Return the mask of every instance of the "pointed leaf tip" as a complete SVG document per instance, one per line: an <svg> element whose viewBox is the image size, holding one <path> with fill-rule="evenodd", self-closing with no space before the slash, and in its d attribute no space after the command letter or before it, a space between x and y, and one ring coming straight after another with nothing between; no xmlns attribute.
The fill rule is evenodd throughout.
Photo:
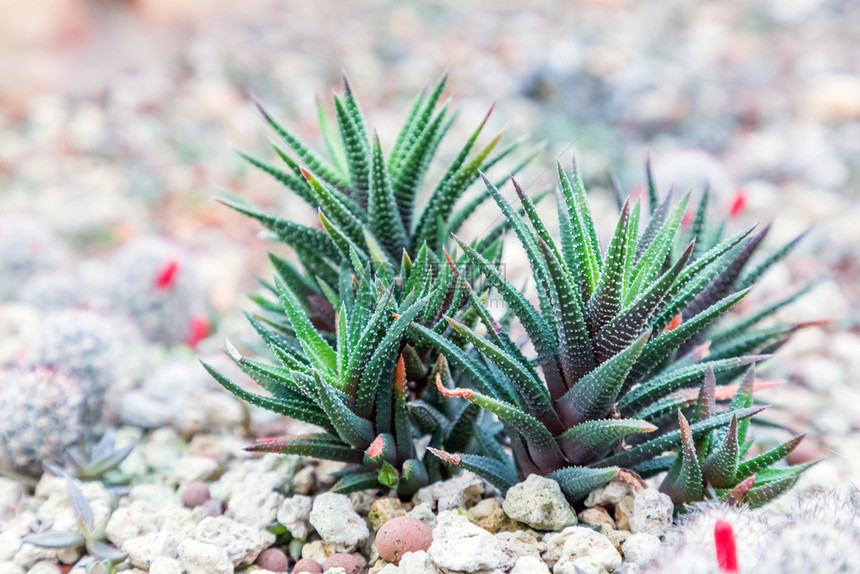
<svg viewBox="0 0 860 574"><path fill-rule="evenodd" d="M444 461L448 463L456 466L461 464L462 460L462 456L457 454L447 452L443 450L427 446L427 450L428 450L437 457Z"/></svg>
<svg viewBox="0 0 860 574"><path fill-rule="evenodd" d="M469 389L465 389L457 387L453 389L449 389L442 384L441 373L436 373L436 386L440 393L448 397L461 397L467 399L471 397L474 392Z"/></svg>

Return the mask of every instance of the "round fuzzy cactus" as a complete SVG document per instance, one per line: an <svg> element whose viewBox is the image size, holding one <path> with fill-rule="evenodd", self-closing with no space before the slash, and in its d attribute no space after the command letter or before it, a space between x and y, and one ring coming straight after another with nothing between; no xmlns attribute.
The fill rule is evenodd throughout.
<svg viewBox="0 0 860 574"><path fill-rule="evenodd" d="M30 218L18 216L8 216L0 219L0 300L19 300L23 292L22 285L37 274L46 271L54 270L60 267L65 257L63 245L50 229Z"/></svg>
<svg viewBox="0 0 860 574"><path fill-rule="evenodd" d="M8 470L26 474L39 475L43 462L64 462L67 450L78 443L84 435L83 414L87 393L84 386L75 378L48 368L38 368L25 371L7 371L0 374L0 470Z"/></svg>
<svg viewBox="0 0 860 574"><path fill-rule="evenodd" d="M87 407L94 421L101 417L103 401L109 387L121 376L120 363L127 342L134 339L130 329L123 329L114 321L91 311L81 310L66 310L48 315L24 349L25 365L32 368L44 367L73 376L83 385L87 394Z"/></svg>
<svg viewBox="0 0 860 574"><path fill-rule="evenodd" d="M153 237L142 237L120 248L111 259L105 275L104 293L106 304L111 311L124 314L137 325L147 339L169 345L185 342L193 335L193 320L197 303L194 293L193 278L181 249L162 239Z"/></svg>

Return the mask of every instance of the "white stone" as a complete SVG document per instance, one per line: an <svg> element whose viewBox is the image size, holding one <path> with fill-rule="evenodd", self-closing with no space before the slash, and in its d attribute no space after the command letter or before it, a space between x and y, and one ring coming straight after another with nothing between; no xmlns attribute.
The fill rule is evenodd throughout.
<svg viewBox="0 0 860 574"><path fill-rule="evenodd" d="M195 510L188 509L177 504L169 504L158 510L155 516L155 524L163 531L172 533L177 539L182 540L186 538L193 538L196 531L197 524L203 517L195 518Z"/></svg>
<svg viewBox="0 0 860 574"><path fill-rule="evenodd" d="M294 495L294 496L284 499L276 515L277 521L285 527L293 537L302 540L306 539L310 529L309 519L312 506L313 500L310 496L300 495Z"/></svg>
<svg viewBox="0 0 860 574"><path fill-rule="evenodd" d="M503 504L504 511L512 519L524 523L537 530L556 531L577 523L577 517L566 500L557 482L551 479L532 474L525 481L511 487L508 491Z"/></svg>
<svg viewBox="0 0 860 574"><path fill-rule="evenodd" d="M229 501L227 506L236 521L257 528L264 528L274 522L279 509L285 497L279 493L272 491L252 490L241 494L232 496Z"/></svg>
<svg viewBox="0 0 860 574"><path fill-rule="evenodd" d="M519 558L510 572L510 574L550 574L549 568L547 566L540 558L532 556L523 556Z"/></svg>
<svg viewBox="0 0 860 574"><path fill-rule="evenodd" d="M441 574L441 570L436 565L425 551L419 551L403 554L398 565L400 574Z"/></svg>
<svg viewBox="0 0 860 574"><path fill-rule="evenodd" d="M544 560L552 569L554 574L580 574L576 568L587 574L606 574L621 565L622 557L608 538L589 528L577 526L571 526L558 533L547 534L544 539L547 545L547 550L542 556Z"/></svg>
<svg viewBox="0 0 860 574"><path fill-rule="evenodd" d="M419 504L424 503L429 504L432 508L434 504L439 512L455 509L461 507L466 508L478 502L485 490L485 482L472 473L465 471L450 479L432 484L419 490L413 500Z"/></svg>
<svg viewBox="0 0 860 574"><path fill-rule="evenodd" d="M149 574L183 574L183 569L182 565L178 560L162 556L155 558L150 565L149 570Z"/></svg>
<svg viewBox="0 0 860 574"><path fill-rule="evenodd" d="M26 570L22 567L10 561L2 561L0 564L0 572L3 572L5 574L26 574Z"/></svg>
<svg viewBox="0 0 860 574"><path fill-rule="evenodd" d="M335 567L327 570L322 574L347 574L345 569L342 567Z"/></svg>
<svg viewBox="0 0 860 574"><path fill-rule="evenodd" d="M495 538L499 541L501 550L515 561L524 556L531 556L540 557L541 553L546 550L546 545L528 532L522 530L518 530L514 532L499 532L495 534Z"/></svg>
<svg viewBox="0 0 860 574"><path fill-rule="evenodd" d="M242 524L223 516L206 518L197 525L195 537L197 541L217 546L224 549L232 562L236 566L251 565L259 554L275 541L275 535L263 530L258 530Z"/></svg>
<svg viewBox="0 0 860 574"><path fill-rule="evenodd" d="M205 543L189 539L181 541L178 549L178 553L184 568L188 574L233 574L234 570L233 562L228 555L226 549L216 545Z"/></svg>
<svg viewBox="0 0 860 574"><path fill-rule="evenodd" d="M585 507L613 505L619 502L628 495L632 494L632 490L630 486L627 482L616 477L612 479L609 483L589 493L584 502Z"/></svg>
<svg viewBox="0 0 860 574"><path fill-rule="evenodd" d="M500 543L491 533L473 524L464 516L454 511L444 511L439 513L436 526L433 531L433 541L428 551L430 557L440 568L461 572L477 572L482 570L507 569L513 565L513 559L502 551Z"/></svg>
<svg viewBox="0 0 860 574"><path fill-rule="evenodd" d="M21 484L8 478L0 477L0 517L5 516L8 509L17 504L21 499L23 495L23 489Z"/></svg>
<svg viewBox="0 0 860 574"><path fill-rule="evenodd" d="M302 545L302 553L301 557L304 559L310 559L322 564L331 556L336 553L329 544L321 540L316 540Z"/></svg>
<svg viewBox="0 0 860 574"><path fill-rule="evenodd" d="M175 476L180 484L185 484L196 481L202 481L207 480L213 476L219 468L219 462L213 458L209 457L194 455L184 455L176 461L175 472Z"/></svg>
<svg viewBox="0 0 860 574"><path fill-rule="evenodd" d="M643 533L637 533L628 537L623 543L622 548L625 560L631 562L642 565L650 561L656 557L661 548L661 543L659 538L653 534Z"/></svg>
<svg viewBox="0 0 860 574"><path fill-rule="evenodd" d="M22 544L19 534L13 531L5 532L0 533L0 562L11 560L19 550Z"/></svg>
<svg viewBox="0 0 860 574"><path fill-rule="evenodd" d="M337 552L351 552L369 537L369 529L366 523L355 511L349 498L345 495L329 492L317 496L314 500L309 520L324 541L328 543Z"/></svg>
<svg viewBox="0 0 860 574"><path fill-rule="evenodd" d="M159 557L174 558L178 558L178 541L174 535L168 532L154 532L143 536L125 540L122 544L121 549L128 553L131 564L141 569L148 570L153 560Z"/></svg>
<svg viewBox="0 0 860 574"><path fill-rule="evenodd" d="M633 514L630 519L631 531L635 533L646 533L661 536L671 525L674 506L669 496L654 489L650 488L644 490L637 494L634 501Z"/></svg>
<svg viewBox="0 0 860 574"><path fill-rule="evenodd" d="M419 520L431 528L435 528L437 520L436 519L436 515L430 505L426 503L422 503L415 506L405 514Z"/></svg>
<svg viewBox="0 0 860 574"><path fill-rule="evenodd" d="M156 513L154 509L147 501L134 501L129 506L117 508L112 514L106 526L106 535L108 540L119 547L128 539L139 537L156 531L155 517Z"/></svg>

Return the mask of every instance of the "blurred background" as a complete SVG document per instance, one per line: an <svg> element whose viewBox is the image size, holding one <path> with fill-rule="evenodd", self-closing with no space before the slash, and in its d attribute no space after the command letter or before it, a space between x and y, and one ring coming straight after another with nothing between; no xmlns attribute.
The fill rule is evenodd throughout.
<svg viewBox="0 0 860 574"><path fill-rule="evenodd" d="M389 147L415 93L450 69L448 93L462 114L449 140L469 132L495 98L497 105L490 126L544 143L545 151L521 180L534 192L551 185L556 157L567 165L575 152L599 213L609 217L614 208L607 184L610 171L633 193L642 191L645 158L650 154L660 190L700 191L707 180L714 194L717 215L736 205L735 227L775 220L768 242L775 247L813 226L795 256L772 271L746 303L750 305L823 276L815 290L783 314L798 320L834 318L833 325L799 331L767 376L789 381L760 398L775 404L773 418L809 435L796 460L828 457L804 476L805 484L840 485L860 481L860 286L860 57L860 3L853 0L728 0L704 3L690 0L436 1L409 3L389 1L314 2L194 0L1 0L0 5L0 355L0 362L13 362L25 332L44 308L88 300L99 282L116 271L117 252L142 238L156 238L182 257L198 289L186 307L194 312L174 337L196 343L217 328L202 348L217 351L225 333L242 330L240 308L257 275L267 276L266 244L256 239L257 225L211 200L225 188L269 209L295 214L299 203L272 180L243 164L234 148L270 158L265 126L255 112L251 93L304 138L318 144L314 93L326 100L345 70L369 120ZM21 234L32 251L21 260ZM491 207L481 217L498 216Z"/></svg>

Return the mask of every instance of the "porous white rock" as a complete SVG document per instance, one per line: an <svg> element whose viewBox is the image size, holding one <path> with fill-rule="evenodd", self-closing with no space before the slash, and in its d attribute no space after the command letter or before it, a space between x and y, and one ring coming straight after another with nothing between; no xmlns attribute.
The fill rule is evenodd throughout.
<svg viewBox="0 0 860 574"><path fill-rule="evenodd" d="M437 522L436 515L430 505L426 503L422 503L414 506L411 510L406 513L406 515L415 518L419 520L431 528L431 529L435 527Z"/></svg>
<svg viewBox="0 0 860 574"><path fill-rule="evenodd" d="M148 572L151 574L183 574L183 568L182 563L175 559L162 556L155 558L150 565Z"/></svg>
<svg viewBox="0 0 860 574"><path fill-rule="evenodd" d="M513 565L513 559L502 551L500 541L487 531L473 524L464 516L454 511L444 511L439 513L436 526L433 530L433 541L427 553L436 565L444 569L460 572L477 572L482 570L507 569Z"/></svg>
<svg viewBox="0 0 860 574"><path fill-rule="evenodd" d="M630 519L631 532L652 534L658 536L663 535L671 525L674 506L669 496L654 489L650 488L642 491L636 495L633 508L633 513Z"/></svg>
<svg viewBox="0 0 860 574"><path fill-rule="evenodd" d="M425 551L418 551L404 554L401 558L398 566L400 574L442 574L442 572Z"/></svg>
<svg viewBox="0 0 860 574"><path fill-rule="evenodd" d="M355 511L349 498L344 495L330 492L326 492L316 497L313 502L309 520L324 541L330 545L336 552L352 552L356 547L367 539L370 533L367 524Z"/></svg>
<svg viewBox="0 0 860 574"><path fill-rule="evenodd" d="M546 564L538 557L528 555L519 558L510 572L510 574L550 574L550 571Z"/></svg>
<svg viewBox="0 0 860 574"><path fill-rule="evenodd" d="M306 539L310 529L309 519L312 506L313 500L310 496L302 495L294 495L294 496L284 499L279 508L276 515L277 521L285 527L294 538L302 540Z"/></svg>
<svg viewBox="0 0 860 574"><path fill-rule="evenodd" d="M257 528L264 528L274 522L279 509L285 497L279 493L272 491L252 491L232 496L229 501L227 506L236 521Z"/></svg>
<svg viewBox="0 0 860 574"><path fill-rule="evenodd" d="M540 557L541 553L546 550L546 544L540 541L530 533L522 530L518 530L514 532L499 532L494 535L499 542L501 550L515 561L524 556L531 556Z"/></svg>
<svg viewBox="0 0 860 574"><path fill-rule="evenodd" d="M255 529L223 516L206 518L197 525L195 537L197 541L217 546L225 550L232 563L236 566L251 565L259 554L275 541L275 535L267 531Z"/></svg>
<svg viewBox="0 0 860 574"><path fill-rule="evenodd" d="M26 570L22 567L10 561L0 561L0 572L3 572L5 574L26 574Z"/></svg>
<svg viewBox="0 0 860 574"><path fill-rule="evenodd" d="M226 549L214 544L206 543L191 539L186 539L181 542L178 548L178 553L187 574L233 574L234 570L233 562L229 557Z"/></svg>
<svg viewBox="0 0 860 574"><path fill-rule="evenodd" d="M23 488L20 483L4 477L0 477L0 517L5 516L8 510L19 502L23 495Z"/></svg>
<svg viewBox="0 0 860 574"><path fill-rule="evenodd" d="M117 508L112 514L106 526L106 535L108 540L118 547L122 545L126 540L138 537L154 532L158 529L155 522L156 512L152 505L145 501L139 500L132 502L129 506Z"/></svg>
<svg viewBox="0 0 860 574"><path fill-rule="evenodd" d="M210 479L217 471L219 467L219 462L214 458L203 456L186 454L178 459L175 466L175 477L180 484L185 484L196 481L202 481Z"/></svg>
<svg viewBox="0 0 860 574"><path fill-rule="evenodd" d="M176 537L170 532L154 532L143 536L127 539L122 543L121 549L128 553L128 557L131 564L141 569L148 570L153 561L159 557L178 558L178 547L179 543Z"/></svg>
<svg viewBox="0 0 860 574"><path fill-rule="evenodd" d="M313 560L321 564L325 562L327 558L335 554L335 550L327 543L321 540L315 540L302 546L302 551L301 558Z"/></svg>
<svg viewBox="0 0 860 574"><path fill-rule="evenodd" d="M0 532L0 562L11 560L21 547L22 543L19 533L11 531L7 532Z"/></svg>
<svg viewBox="0 0 860 574"><path fill-rule="evenodd" d="M551 479L532 474L525 481L513 486L508 491L503 504L504 511L512 519L524 523L537 530L556 531L577 523L577 517L565 498L557 482Z"/></svg>
<svg viewBox="0 0 860 574"><path fill-rule="evenodd" d="M617 477L612 479L609 483L589 493L584 502L585 507L590 507L610 505L615 505L628 495L632 494L632 489L629 483Z"/></svg>
<svg viewBox="0 0 860 574"><path fill-rule="evenodd" d="M639 532L630 536L623 542L622 549L625 560L638 564L644 564L655 558L661 549L661 543L659 537L652 534L644 533Z"/></svg>
<svg viewBox="0 0 860 574"><path fill-rule="evenodd" d="M544 538L547 548L542 557L547 564L551 567L554 574L581 574L577 569L586 574L606 574L621 565L622 557L608 538L587 527L571 526L560 532L547 534Z"/></svg>
<svg viewBox="0 0 860 574"><path fill-rule="evenodd" d="M155 516L155 523L161 531L170 532L178 539L193 538L195 534L198 522L206 516L198 516L194 510L188 509L176 503L172 504L168 504L158 510Z"/></svg>
<svg viewBox="0 0 860 574"><path fill-rule="evenodd" d="M412 500L419 504L424 503L429 504L431 508L435 506L439 512L455 509L461 507L470 507L479 501L485 490L485 482L471 472L466 471L459 474L453 478L435 483L426 487L420 488Z"/></svg>

